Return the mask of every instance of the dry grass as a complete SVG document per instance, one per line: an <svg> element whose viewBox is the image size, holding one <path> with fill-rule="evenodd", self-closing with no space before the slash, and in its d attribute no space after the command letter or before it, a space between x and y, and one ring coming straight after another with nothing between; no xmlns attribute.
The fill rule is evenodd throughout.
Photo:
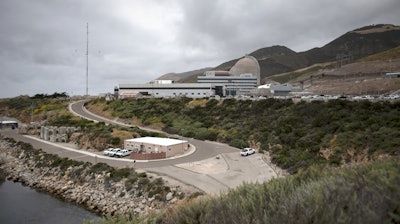
<svg viewBox="0 0 400 224"><path fill-rule="evenodd" d="M192 109L196 107L196 106L205 107L205 106L208 101L209 100L203 99L198 100L191 101L188 103L188 107Z"/></svg>
<svg viewBox="0 0 400 224"><path fill-rule="evenodd" d="M382 75L362 76L355 77L344 77L339 76L335 78L329 77L321 78L313 80L313 85L308 87L306 91L323 94L330 94L363 95L372 95L389 94L396 91L400 89L400 79L385 79L380 76Z"/></svg>

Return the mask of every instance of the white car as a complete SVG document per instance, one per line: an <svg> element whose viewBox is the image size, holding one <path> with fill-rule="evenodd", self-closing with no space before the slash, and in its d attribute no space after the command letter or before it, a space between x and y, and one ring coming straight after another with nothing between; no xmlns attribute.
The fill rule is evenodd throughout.
<svg viewBox="0 0 400 224"><path fill-rule="evenodd" d="M132 152L132 150L128 150L124 149L122 150L121 150L115 153L115 157L122 157L129 156Z"/></svg>
<svg viewBox="0 0 400 224"><path fill-rule="evenodd" d="M113 149L114 151L114 148L110 148L106 150L102 153L107 156L109 155L109 151L110 153Z"/></svg>
<svg viewBox="0 0 400 224"><path fill-rule="evenodd" d="M112 157L115 156L117 152L118 152L122 150L119 148L115 148L113 149L108 152L108 156Z"/></svg>
<svg viewBox="0 0 400 224"><path fill-rule="evenodd" d="M244 148L240 153L241 156L247 156L255 153L255 150L251 148Z"/></svg>

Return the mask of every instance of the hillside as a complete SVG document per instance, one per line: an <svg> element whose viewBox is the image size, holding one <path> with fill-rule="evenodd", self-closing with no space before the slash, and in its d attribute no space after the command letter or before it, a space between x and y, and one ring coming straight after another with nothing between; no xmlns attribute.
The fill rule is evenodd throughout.
<svg viewBox="0 0 400 224"><path fill-rule="evenodd" d="M220 197L211 197L198 199L183 203L160 213L154 213L134 219L130 223L158 223L162 224L177 223L270 223L400 223L400 193L398 185L400 180L399 169L400 165L397 159L379 161L342 169L323 169L314 167L297 175L279 179L275 179L267 183L259 184L245 184L237 189L232 190L227 194ZM115 223L117 219L108 219L105 223ZM117 223L126 223L121 221Z"/></svg>
<svg viewBox="0 0 400 224"><path fill-rule="evenodd" d="M190 79L193 75L197 74L201 74L206 71L210 70L212 68L202 68L204 69L200 69L192 71L185 72L179 73L169 73L165 74L158 78L156 79L161 80L171 80L175 82L178 82L183 79L185 80Z"/></svg>
<svg viewBox="0 0 400 224"><path fill-rule="evenodd" d="M276 46L261 48L249 54L255 57L259 62L261 70L261 78L265 81L268 77L279 74L291 72L319 64L331 63L330 66L321 68L334 68L338 65L341 66L353 62L357 59L392 49L400 45L400 26L382 24L363 27L346 33L320 48L315 48L302 52L296 52L284 46ZM179 82L195 82L197 76L202 75L203 71L199 72L194 71L190 76L179 76ZM211 70L228 70L241 58L237 58L223 63ZM286 81L292 81L290 79Z"/></svg>
<svg viewBox="0 0 400 224"><path fill-rule="evenodd" d="M395 71L400 71L400 46L393 49L359 59L352 63L337 67L335 62L317 64L291 72L278 74L265 78L262 82L269 82L274 81L282 83L290 82L294 87L294 91L302 91L317 94L327 94L336 95L340 94L351 95L370 95L393 94L400 90L400 79L390 79L384 78L384 73Z"/></svg>
<svg viewBox="0 0 400 224"><path fill-rule="evenodd" d="M329 43L321 48L315 48L305 52L299 53L308 59L308 65L330 61L342 60L343 62L355 60L360 58L394 48L400 45L400 27L392 25L379 25L369 26L350 31Z"/></svg>
<svg viewBox="0 0 400 224"><path fill-rule="evenodd" d="M106 223L125 222L140 223L292 223L294 219L296 223L337 223L338 218L344 223L400 223L399 155L400 123L399 115L400 105L398 101L381 101L377 102L363 101L332 100L327 102L317 101L312 102L270 99L257 101L229 99L219 101L215 100L182 98L178 99L154 99L136 99L107 102L99 99L89 102L87 106L137 124L151 126L156 125L171 133L181 133L185 136L191 138L224 142L237 147L250 146L270 155L273 163L287 170L291 175L260 184L246 184L219 197L201 197L197 199L183 202L160 213L154 213L128 221L123 218L109 218Z"/></svg>
<svg viewBox="0 0 400 224"><path fill-rule="evenodd" d="M137 124L152 126L156 125L171 133L181 133L187 137L224 142L237 147L249 146L258 149L260 153L269 153L274 163L287 170L291 175L260 184L246 184L219 197L202 196L196 199L182 201L161 211L142 216L138 216L133 213L122 216L109 216L101 223L290 223L294 220L298 223L335 223L339 220L344 223L400 223L399 157L400 135L400 101L381 101L377 102L361 101L332 100L327 102L317 101L312 102L271 99L257 101L228 99L219 101L215 100L182 98L176 99L152 99L129 99L107 102L103 98L88 102L88 108L96 108L106 114ZM119 139L113 134L122 131L102 123L93 123L61 113L54 113L48 125L86 126L88 137L85 141L96 142L108 139L120 145ZM35 99L24 97L0 101L7 112L26 114ZM55 99L47 101L41 100L44 104L37 108L36 119L43 118L50 112L65 111L66 99ZM118 185L123 191L136 186L136 173L132 174L125 169L115 170L125 184ZM65 169L74 161L56 158L51 163ZM130 137L136 133L125 130ZM148 136L152 133L139 133L143 136ZM26 154L27 158L37 158ZM61 178L68 172L62 172Z"/></svg>
<svg viewBox="0 0 400 224"><path fill-rule="evenodd" d="M258 101L227 99L222 101L201 99L196 100L188 98L174 99L152 99L121 100L109 102L99 99L88 103L87 108L93 108L132 123L134 125L158 127L171 134L179 133L186 137L195 139L216 141L228 144L238 148L251 147L270 154L273 162L290 173L295 173L314 164L329 164L335 166L340 166L349 163L373 160L381 156L397 156L400 143L400 121L399 117L400 101L391 102L383 101L378 102L362 101L332 100L327 102L315 101L308 103L304 101L295 103L291 100L266 99Z"/></svg>

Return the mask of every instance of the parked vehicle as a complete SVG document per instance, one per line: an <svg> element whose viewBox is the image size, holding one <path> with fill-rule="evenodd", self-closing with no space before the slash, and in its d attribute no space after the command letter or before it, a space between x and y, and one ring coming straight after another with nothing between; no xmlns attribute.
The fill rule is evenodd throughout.
<svg viewBox="0 0 400 224"><path fill-rule="evenodd" d="M103 152L104 155L108 156L110 152L114 150L114 148L110 148L108 149Z"/></svg>
<svg viewBox="0 0 400 224"><path fill-rule="evenodd" d="M244 148L240 153L241 156L247 156L255 153L255 150L251 148Z"/></svg>
<svg viewBox="0 0 400 224"><path fill-rule="evenodd" d="M114 157L116 153L122 150L123 149L118 148L114 148L114 149L109 151L108 156L113 157Z"/></svg>
<svg viewBox="0 0 400 224"><path fill-rule="evenodd" d="M132 150L128 150L124 149L122 150L121 150L115 153L115 157L122 157L129 156L132 152Z"/></svg>

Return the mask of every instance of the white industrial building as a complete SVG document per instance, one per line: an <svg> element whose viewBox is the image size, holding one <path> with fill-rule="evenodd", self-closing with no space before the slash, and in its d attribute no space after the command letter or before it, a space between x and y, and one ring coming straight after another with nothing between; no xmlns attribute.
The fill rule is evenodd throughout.
<svg viewBox="0 0 400 224"><path fill-rule="evenodd" d="M206 83L215 85L215 94L221 96L228 96L245 95L249 94L252 90L256 89L260 84L260 68L257 59L251 56L246 55L245 57L237 61L235 65L228 71L206 71L203 76L197 76L197 83Z"/></svg>
<svg viewBox="0 0 400 224"><path fill-rule="evenodd" d="M209 73L204 76L198 76L198 83L205 83L214 84L216 91L216 95L225 96L245 95L255 88L257 87L257 82L258 82L257 78L249 74L243 74L239 76L214 76Z"/></svg>
<svg viewBox="0 0 400 224"><path fill-rule="evenodd" d="M115 96L120 99L125 98L145 97L166 98L184 97L195 98L204 98L216 95L215 94L215 86L211 84L204 83L170 83L166 82L169 84L159 83L147 84L120 84L114 88L114 92Z"/></svg>
<svg viewBox="0 0 400 224"><path fill-rule="evenodd" d="M218 95L222 97L227 96L247 95L249 94L260 85L260 67L256 58L247 55L236 62L234 66L228 71L206 71L203 76L197 76L197 83L174 83L170 80L155 80L151 83L147 84L119 84L114 89L114 97L118 99L147 97L164 98L186 97L191 98L206 98Z"/></svg>
<svg viewBox="0 0 400 224"><path fill-rule="evenodd" d="M268 84L262 85L258 87L257 91L257 95L282 95L289 94L292 90L292 85L287 83L283 84L275 83L277 84L269 83Z"/></svg>
<svg viewBox="0 0 400 224"><path fill-rule="evenodd" d="M400 72L390 72L392 73L387 73L385 74L385 78L400 78Z"/></svg>
<svg viewBox="0 0 400 224"><path fill-rule="evenodd" d="M168 138L150 137L140 137L142 138L128 139L124 141L124 149L132 150L131 158L134 159L146 158L147 159L156 159L167 158L183 154L189 147L188 142L184 140L172 139Z"/></svg>

